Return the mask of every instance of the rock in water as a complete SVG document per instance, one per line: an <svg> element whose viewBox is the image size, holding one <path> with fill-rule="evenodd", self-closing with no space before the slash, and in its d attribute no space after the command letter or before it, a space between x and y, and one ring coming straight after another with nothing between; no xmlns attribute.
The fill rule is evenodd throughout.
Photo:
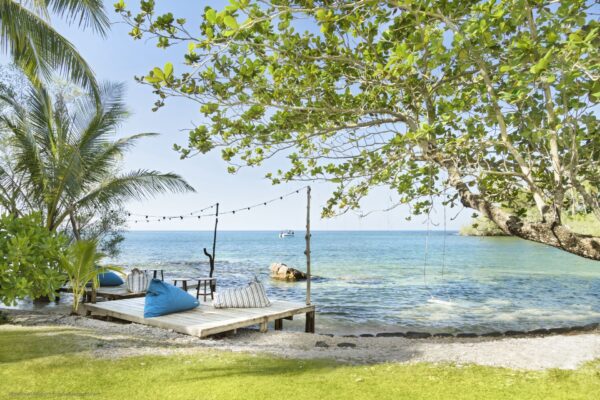
<svg viewBox="0 0 600 400"><path fill-rule="evenodd" d="M285 264L281 263L274 263L270 265L271 276L273 279L289 281L293 281L306 280L308 276L303 272L291 267L289 267Z"/></svg>

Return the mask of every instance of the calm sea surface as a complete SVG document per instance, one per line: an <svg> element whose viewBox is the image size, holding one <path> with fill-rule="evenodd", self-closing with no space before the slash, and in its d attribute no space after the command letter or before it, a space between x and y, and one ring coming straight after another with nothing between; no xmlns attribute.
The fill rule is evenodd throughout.
<svg viewBox="0 0 600 400"><path fill-rule="evenodd" d="M586 260L555 249L514 238L483 238L458 236L455 232L430 234L427 264L425 269L425 251L427 236L425 232L317 232L312 234L312 300L317 306L319 331L376 332L387 330L427 329L431 331L464 331L481 332L493 330L526 329L582 324L600 321L600 262ZM255 276L264 282L271 298L305 301L305 283L291 283L272 281L269 277L269 265L277 261L305 270L304 232L297 232L294 238L279 239L277 232L218 232L216 274L219 288L243 285ZM208 262L201 249L212 245L212 232L128 232L119 257L114 261L128 268L165 269L166 277L204 275L208 274Z"/></svg>

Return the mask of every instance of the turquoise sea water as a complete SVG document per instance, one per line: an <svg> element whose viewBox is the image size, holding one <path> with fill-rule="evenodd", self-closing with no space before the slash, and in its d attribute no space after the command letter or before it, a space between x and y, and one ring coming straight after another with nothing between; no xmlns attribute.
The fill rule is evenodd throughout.
<svg viewBox="0 0 600 400"><path fill-rule="evenodd" d="M600 262L586 260L549 247L513 238L492 238L462 237L453 232L435 232L430 234L427 265L424 272L426 232L333 232L317 231L312 234L312 299L318 310L318 327L320 331L373 332L392 330L426 329L432 331L462 331L481 332L493 330L530 329L582 324L600 321ZM280 239L277 232L226 232L218 232L216 274L219 288L241 285L256 276L264 282L270 297L300 301L305 301L305 284L272 281L269 277L269 264L277 261L305 270L304 232L297 232L294 238ZM128 268L136 267L165 269L166 277L204 275L208 274L208 262L201 249L212 245L212 232L138 232L127 232L121 255L115 261Z"/></svg>

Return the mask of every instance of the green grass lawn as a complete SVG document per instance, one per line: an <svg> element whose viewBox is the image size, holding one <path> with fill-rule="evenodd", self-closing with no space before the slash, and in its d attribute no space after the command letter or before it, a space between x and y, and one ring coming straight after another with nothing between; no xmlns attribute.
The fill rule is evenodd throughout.
<svg viewBox="0 0 600 400"><path fill-rule="evenodd" d="M0 399L74 399L281 399L285 400L306 399L317 400L336 399L600 399L600 361L593 362L575 371L552 370L540 372L520 372L506 369L472 366L435 365L423 363L414 365L382 364L370 366L343 365L328 361L285 360L267 356L257 356L216 351L204 351L185 356L140 356L112 359L97 359L84 355L85 351L105 347L107 342L86 330L61 327L18 327L6 325L0 327Z"/></svg>

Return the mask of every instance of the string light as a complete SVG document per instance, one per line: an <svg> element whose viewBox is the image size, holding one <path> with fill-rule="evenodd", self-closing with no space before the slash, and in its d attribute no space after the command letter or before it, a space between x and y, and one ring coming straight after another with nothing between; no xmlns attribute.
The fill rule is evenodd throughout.
<svg viewBox="0 0 600 400"><path fill-rule="evenodd" d="M150 222L149 218L157 218L158 223L162 220L167 220L171 221L173 219L183 220L189 218L194 218L199 220L203 217L207 217L216 216L216 213L210 213L204 214L204 212L216 207L216 203L212 205L198 210L190 212L189 215L187 213L178 215L151 215L127 213L128 217L145 217L146 221ZM286 198L299 193L309 186L305 186L296 190L278 197L252 205L230 210L219 212L219 216L229 214L234 215L238 212L243 211L249 211L255 208L266 206L274 202L283 200ZM137 219L132 222L137 223L139 219Z"/></svg>
<svg viewBox="0 0 600 400"><path fill-rule="evenodd" d="M128 217L140 217L148 219L151 218L161 218L164 220L168 218L170 219L173 218L182 218L182 215L155 215L137 214L129 212L127 214ZM216 207L216 203L198 210L193 211L189 213L190 218L191 217L198 215L196 214L202 213Z"/></svg>

